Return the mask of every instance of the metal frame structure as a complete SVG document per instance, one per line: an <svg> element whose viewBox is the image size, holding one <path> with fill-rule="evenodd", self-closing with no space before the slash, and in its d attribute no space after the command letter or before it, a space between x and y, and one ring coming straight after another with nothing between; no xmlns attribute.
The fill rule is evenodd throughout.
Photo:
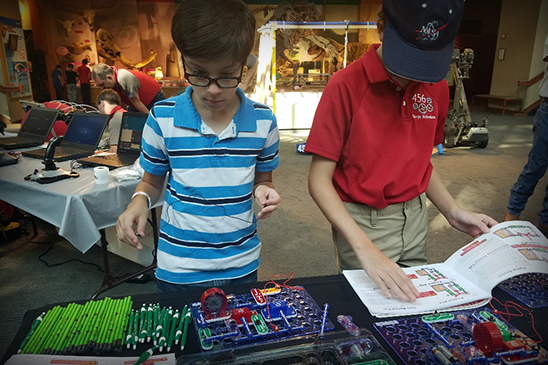
<svg viewBox="0 0 548 365"><path fill-rule="evenodd" d="M345 20L346 21L316 22L285 22L271 21L259 28L260 37L257 78L257 90L254 99L264 104L271 106L275 113L276 77L276 30L281 29L345 29L345 42L344 67L346 67L347 55L348 33L348 29L376 29L376 22L352 22ZM268 99L273 99L270 103Z"/></svg>

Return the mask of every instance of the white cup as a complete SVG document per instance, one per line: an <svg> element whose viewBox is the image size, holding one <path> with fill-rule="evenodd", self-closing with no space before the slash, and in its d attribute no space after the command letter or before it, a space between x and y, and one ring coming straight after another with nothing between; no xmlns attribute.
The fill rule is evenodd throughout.
<svg viewBox="0 0 548 365"><path fill-rule="evenodd" d="M107 184L109 181L109 168L104 166L99 166L94 168L94 172L95 182L97 184Z"/></svg>

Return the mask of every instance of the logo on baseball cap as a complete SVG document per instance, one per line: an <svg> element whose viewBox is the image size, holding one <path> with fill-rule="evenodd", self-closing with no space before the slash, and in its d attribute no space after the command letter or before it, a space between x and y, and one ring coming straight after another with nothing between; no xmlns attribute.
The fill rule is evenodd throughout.
<svg viewBox="0 0 548 365"><path fill-rule="evenodd" d="M458 32L464 7L464 0L383 0L383 10L386 20L384 31L382 51L385 65L392 73L405 78L425 82L437 82L442 80L447 74L451 62L455 40Z"/></svg>

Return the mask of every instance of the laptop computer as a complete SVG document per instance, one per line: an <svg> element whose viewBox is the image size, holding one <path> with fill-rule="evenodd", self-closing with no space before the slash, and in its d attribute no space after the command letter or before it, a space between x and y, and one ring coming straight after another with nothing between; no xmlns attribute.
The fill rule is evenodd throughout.
<svg viewBox="0 0 548 365"><path fill-rule="evenodd" d="M71 121L59 146L55 148L54 159L56 162L76 159L94 154L108 121L109 115L96 113L74 112ZM38 149L40 150L24 151L23 155L28 157L44 159L45 155L46 149Z"/></svg>
<svg viewBox="0 0 548 365"><path fill-rule="evenodd" d="M115 168L132 165L139 157L141 148L141 144L142 132L148 116L146 113L141 113L125 112L122 117L118 145L116 154L111 154L97 155L78 160L85 167L106 166L110 168Z"/></svg>
<svg viewBox="0 0 548 365"><path fill-rule="evenodd" d="M58 109L54 109L39 107L33 107L30 110L16 137L12 137L0 138L0 148L9 149L13 149L38 146L44 143L58 117L59 111Z"/></svg>

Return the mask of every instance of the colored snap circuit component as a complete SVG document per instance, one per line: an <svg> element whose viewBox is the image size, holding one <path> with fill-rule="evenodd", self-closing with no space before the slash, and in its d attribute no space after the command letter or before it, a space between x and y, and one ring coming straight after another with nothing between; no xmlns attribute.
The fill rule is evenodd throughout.
<svg viewBox="0 0 548 365"><path fill-rule="evenodd" d="M272 291L264 292L256 288L247 293L225 295L219 288L210 288L203 293L201 301L190 305L197 335L203 351L213 352L228 349L240 348L253 345L267 343L297 336L318 334L322 331L330 331L334 329L334 325L329 319L325 310L318 305L303 287L296 287L286 288L282 287Z"/></svg>

